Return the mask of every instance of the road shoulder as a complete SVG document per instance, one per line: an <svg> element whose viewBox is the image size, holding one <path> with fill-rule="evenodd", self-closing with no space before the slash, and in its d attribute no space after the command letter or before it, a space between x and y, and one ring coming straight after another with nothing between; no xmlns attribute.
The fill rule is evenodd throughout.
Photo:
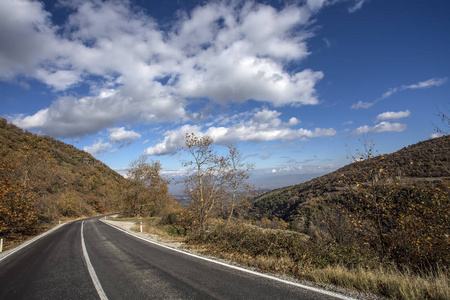
<svg viewBox="0 0 450 300"><path fill-rule="evenodd" d="M57 230L63 226L67 224L68 223L65 223L57 225L49 230L42 233L22 243L16 247L4 251L0 253L0 261L4 260L5 259L9 256L22 249L28 246L42 238L47 235Z"/></svg>

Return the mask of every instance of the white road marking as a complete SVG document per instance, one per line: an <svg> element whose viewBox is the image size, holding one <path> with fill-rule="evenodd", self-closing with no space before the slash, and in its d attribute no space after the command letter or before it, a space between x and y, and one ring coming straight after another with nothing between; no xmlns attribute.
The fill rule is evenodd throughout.
<svg viewBox="0 0 450 300"><path fill-rule="evenodd" d="M69 223L64 223L62 224L57 226L25 242L19 246L10 250L7 250L0 254L0 261L4 260L5 259L11 255L24 248L28 246L47 235L65 225Z"/></svg>
<svg viewBox="0 0 450 300"><path fill-rule="evenodd" d="M83 230L84 232L84 221L82 222L81 231L81 238L83 254L85 259L86 265L88 269L90 276L93 282L99 296L101 300L108 300L108 299L102 287L94 269L90 261L88 253L85 244Z"/></svg>
<svg viewBox="0 0 450 300"><path fill-rule="evenodd" d="M182 254L190 256L227 267L234 269L254 275L273 280L312 291L344 300L354 300L354 298L349 297L329 291L323 290L298 283L285 280L269 275L257 272L240 267L228 264L218 261L183 251L149 240L108 223L100 219L99 220L103 223L123 232L130 235L147 242Z"/></svg>

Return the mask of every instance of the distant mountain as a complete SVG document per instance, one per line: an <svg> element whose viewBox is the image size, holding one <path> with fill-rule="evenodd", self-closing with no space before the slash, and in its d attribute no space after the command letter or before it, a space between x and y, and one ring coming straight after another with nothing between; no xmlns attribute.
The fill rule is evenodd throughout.
<svg viewBox="0 0 450 300"><path fill-rule="evenodd" d="M26 132L12 124L8 124L5 119L0 119L0 236L12 236L32 233L38 229L40 225L57 221L59 218L70 217L89 216L118 210L120 205L120 193L126 182L124 178L88 153L50 137Z"/></svg>
<svg viewBox="0 0 450 300"><path fill-rule="evenodd" d="M350 185L355 185L359 182L367 182L378 178L386 182L398 181L407 184L415 182L428 182L450 180L450 136L443 137L427 140L404 148L392 154L381 155L347 165L331 173L301 184L280 188L261 195L253 199L251 210L253 216L257 218L280 218L289 222L302 215L302 208L311 204L312 199L317 206L317 200L340 194Z"/></svg>

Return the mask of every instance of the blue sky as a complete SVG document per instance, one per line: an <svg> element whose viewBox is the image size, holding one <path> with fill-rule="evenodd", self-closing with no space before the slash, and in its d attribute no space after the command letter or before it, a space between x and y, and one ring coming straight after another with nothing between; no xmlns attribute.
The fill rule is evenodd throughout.
<svg viewBox="0 0 450 300"><path fill-rule="evenodd" d="M450 100L450 0L325 0L289 1L94 1L80 0L43 1L8 0L0 2L0 115L24 129L52 136L91 153L112 168L123 173L131 161L143 154L161 162L166 176L177 177L184 172L179 161L185 157L179 150L186 132L212 136L220 153L230 144L237 144L255 167L253 181L257 188L272 188L289 185L332 171L350 162L346 157L349 149L356 151L364 137L373 142L379 153L389 153L434 136L434 124L439 124L438 109L448 109Z"/></svg>

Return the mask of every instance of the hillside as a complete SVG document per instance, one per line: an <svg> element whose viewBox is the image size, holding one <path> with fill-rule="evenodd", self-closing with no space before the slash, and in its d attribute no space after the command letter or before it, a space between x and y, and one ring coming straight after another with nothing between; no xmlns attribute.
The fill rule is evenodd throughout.
<svg viewBox="0 0 450 300"><path fill-rule="evenodd" d="M274 190L264 194L253 200L252 215L256 217L266 217L270 219L277 217L289 222L293 221L302 214L302 207L307 206L309 202L344 193L347 187L363 182L370 182L375 177L385 182L392 182L397 181L404 184L410 184L414 182L426 182L450 180L450 135L438 138L420 142L402 149L392 154L381 155L362 161L353 163L343 167L331 173L298 185L290 186Z"/></svg>
<svg viewBox="0 0 450 300"><path fill-rule="evenodd" d="M418 272L425 270L436 270L441 266L448 268L450 264L450 236L450 203L449 199L450 167L450 135L435 139L425 141L402 149L392 154L379 156L350 164L332 173L301 184L272 191L253 199L250 216L256 222L269 219L273 224L279 218L289 223L290 229L306 234L324 251L321 261L336 262L336 258L347 265L373 264L375 259L382 263L389 262L400 268L409 268Z"/></svg>
<svg viewBox="0 0 450 300"><path fill-rule="evenodd" d="M32 234L39 230L42 225L56 222L61 218L69 218L94 215L109 212L117 211L120 205L120 193L126 182L123 177L87 153L53 138L26 132L3 119L0 119L0 237L7 236L9 240L25 235Z"/></svg>

